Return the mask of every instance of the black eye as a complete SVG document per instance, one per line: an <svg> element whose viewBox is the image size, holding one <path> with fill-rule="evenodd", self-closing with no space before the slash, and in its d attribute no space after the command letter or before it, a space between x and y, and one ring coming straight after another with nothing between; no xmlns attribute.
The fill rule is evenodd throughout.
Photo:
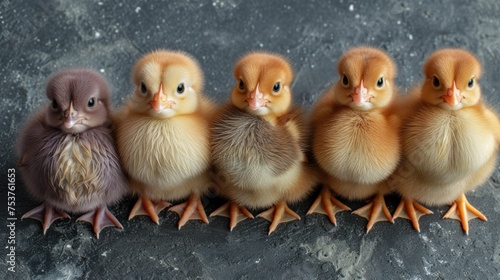
<svg viewBox="0 0 500 280"><path fill-rule="evenodd" d="M95 98L90 98L88 102L87 106L91 108L95 106Z"/></svg>
<svg viewBox="0 0 500 280"><path fill-rule="evenodd" d="M245 86L243 81L240 79L239 84L239 88L240 90L244 90Z"/></svg>
<svg viewBox="0 0 500 280"><path fill-rule="evenodd" d="M57 109L58 107L57 101L54 99L52 101L52 107L53 109Z"/></svg>
<svg viewBox="0 0 500 280"><path fill-rule="evenodd" d="M147 89L145 84L143 83L145 82L141 82L141 90L142 94L146 94L147 93Z"/></svg>
<svg viewBox="0 0 500 280"><path fill-rule="evenodd" d="M474 78L471 78L468 82L467 86L468 88L472 88L474 84Z"/></svg>
<svg viewBox="0 0 500 280"><path fill-rule="evenodd" d="M279 93L280 87L280 82L276 82L273 87L273 92L277 93L278 91Z"/></svg>
<svg viewBox="0 0 500 280"><path fill-rule="evenodd" d="M384 80L382 77L378 79L377 84L376 84L378 88L381 88L384 84Z"/></svg>
<svg viewBox="0 0 500 280"><path fill-rule="evenodd" d="M180 83L177 88L177 93L181 94L183 93L185 88L183 83Z"/></svg>
<svg viewBox="0 0 500 280"><path fill-rule="evenodd" d="M343 75L342 82L344 86L347 86L349 83L349 81L346 75Z"/></svg>
<svg viewBox="0 0 500 280"><path fill-rule="evenodd" d="M438 78L435 76L433 76L433 82L432 82L434 87L436 87L436 88L440 86L440 82Z"/></svg>

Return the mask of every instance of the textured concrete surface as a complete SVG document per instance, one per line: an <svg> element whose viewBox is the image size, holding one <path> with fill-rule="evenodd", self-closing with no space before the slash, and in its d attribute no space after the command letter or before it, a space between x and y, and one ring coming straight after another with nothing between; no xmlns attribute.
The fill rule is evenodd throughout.
<svg viewBox="0 0 500 280"><path fill-rule="evenodd" d="M129 198L111 208L126 229L106 228L97 241L88 224L67 220L55 222L44 237L39 222L31 219L20 221L21 215L40 203L28 198L18 175L16 183L15 273L8 271L7 249L10 232L7 227L7 169L16 167L13 144L20 127L29 115L45 102L44 87L47 77L56 70L73 67L89 67L101 71L112 87L114 105L119 106L133 89L129 78L132 65L143 53L160 48L180 49L190 53L200 61L206 76L206 92L218 101L225 100L233 83L232 66L237 58L251 50L267 50L283 54L293 62L296 77L293 87L295 101L309 107L337 76L335 69L338 57L350 47L365 44L383 48L393 55L399 67L398 84L403 92L422 79L421 64L430 52L443 47L463 47L475 53L484 64L484 75L481 82L484 97L498 110L500 106L499 88L500 56L500 4L497 0L425 1L254 1L232 0L197 1L39 1L1 0L0 5L0 112L0 144L1 170L0 211L2 222L0 229L0 279L133 279L141 277L148 279L367 279L382 278L405 279L491 279L500 277L500 189L500 173L498 169L488 182L468 196L470 201L488 217L489 221L472 220L470 234L465 236L458 221L440 219L448 207L431 207L435 214L421 218L421 233L414 232L408 220L398 219L395 224L378 223L369 234L365 234L366 219L344 212L337 214L338 224L334 227L323 214L304 216L313 198L293 207L302 216L302 220L283 224L271 236L267 234L268 222L262 219L244 221L232 232L228 232L228 220L220 217L210 219L210 225L191 221L180 231L176 229L177 214L162 212L159 227L144 216L126 221L135 199ZM210 198L205 201L208 214L222 203L218 198ZM387 200L392 212L397 205L399 198L394 196ZM354 209L363 204L359 202L345 202Z"/></svg>

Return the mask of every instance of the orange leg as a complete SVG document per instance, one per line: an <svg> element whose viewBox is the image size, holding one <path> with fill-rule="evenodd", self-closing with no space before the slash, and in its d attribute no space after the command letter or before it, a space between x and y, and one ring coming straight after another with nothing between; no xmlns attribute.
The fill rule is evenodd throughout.
<svg viewBox="0 0 500 280"><path fill-rule="evenodd" d="M176 212L180 217L178 224L179 231L183 225L184 226L189 220L201 220L208 225L209 222L202 204L199 193L192 193L187 201L183 203L176 205L169 209L169 211Z"/></svg>
<svg viewBox="0 0 500 280"><path fill-rule="evenodd" d="M487 218L478 210L469 203L464 194L463 194L453 202L449 210L443 217L444 219L448 218L460 220L463 229L468 236L469 230L468 221L475 218L478 218L487 222Z"/></svg>
<svg viewBox="0 0 500 280"><path fill-rule="evenodd" d="M400 203L393 215L393 221L399 217L408 219L412 222L414 229L420 232L419 222L418 221L421 216L434 213L414 200L412 199L403 198ZM402 211L404 207L404 213Z"/></svg>
<svg viewBox="0 0 500 280"><path fill-rule="evenodd" d="M384 196L381 194L377 194L370 203L360 208L352 213L363 217L368 219L367 230L367 234L376 222L383 221L388 221L394 223L393 218L388 209L385 203Z"/></svg>
<svg viewBox="0 0 500 280"><path fill-rule="evenodd" d="M43 234L45 234L47 230L55 220L66 218L71 218L68 214L60 210L54 208L45 203L37 207L24 214L21 219L28 218L32 218L38 220L42 222Z"/></svg>
<svg viewBox="0 0 500 280"><path fill-rule="evenodd" d="M77 221L84 221L92 224L94 232L96 235L97 239L99 239L99 234L102 229L106 227L112 226L116 226L118 228L123 229L123 227L113 214L110 212L106 206L95 209L85 214L78 218Z"/></svg>
<svg viewBox="0 0 500 280"><path fill-rule="evenodd" d="M321 192L308 211L307 214L318 213L327 215L332 223L336 226L336 222L335 213L342 211L347 211L351 210L350 208L335 198L328 187L324 186L321 191Z"/></svg>
<svg viewBox="0 0 500 280"><path fill-rule="evenodd" d="M265 219L271 222L269 229L269 234L271 234L277 227L280 223L284 222L288 222L294 220L300 220L300 216L290 209L285 201L279 201L276 205L265 211L261 213L257 216Z"/></svg>
<svg viewBox="0 0 500 280"><path fill-rule="evenodd" d="M254 216L244 207L238 206L236 203L232 202L227 202L227 203L223 205L213 212L211 213L210 217L215 216L220 216L229 217L230 219L230 231L232 231L235 226L240 222L248 218L250 219L254 219Z"/></svg>
<svg viewBox="0 0 500 280"><path fill-rule="evenodd" d="M159 221L158 214L164 209L170 206L171 204L167 202L163 201L153 201L146 197L140 196L137 201L129 215L128 220L131 220L133 217L141 215L146 215L150 217L152 221L159 225Z"/></svg>

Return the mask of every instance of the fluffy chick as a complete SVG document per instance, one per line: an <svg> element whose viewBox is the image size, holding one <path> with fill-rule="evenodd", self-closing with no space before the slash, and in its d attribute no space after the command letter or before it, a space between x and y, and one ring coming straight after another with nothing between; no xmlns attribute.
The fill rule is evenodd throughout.
<svg viewBox="0 0 500 280"><path fill-rule="evenodd" d="M33 218L42 221L44 235L54 220L70 217L64 211L76 213L88 212L78 219L92 224L97 239L102 228L109 226L123 227L106 206L119 200L128 190L126 178L123 173L116 150L110 126L110 95L106 81L96 72L84 69L64 70L52 77L47 84L46 93L51 102L27 122L19 136L17 148L19 164L25 184L29 193L39 200L44 201L42 205L26 213L22 218Z"/></svg>
<svg viewBox="0 0 500 280"><path fill-rule="evenodd" d="M246 208L271 208L258 216L270 221L269 233L273 232L279 223L301 218L288 207L288 203L297 202L309 193L316 183L316 175L313 169L308 165L304 154L306 129L302 112L299 108L291 108L292 96L290 86L293 79L293 72L288 62L280 56L262 52L254 52L243 57L235 64L234 73L236 83L231 93L231 102L223 107L215 119L212 130L211 140L213 161L219 181L220 193L231 201L210 215L229 216L231 230L242 218L254 218Z"/></svg>
<svg viewBox="0 0 500 280"><path fill-rule="evenodd" d="M318 164L324 172L323 176L324 188L308 213L318 212L327 214L331 222L335 224L335 212L350 209L334 198L329 191L328 186L336 193L349 199L366 199L375 196L372 202L354 212L368 219L367 232L378 220L394 221L384 202L384 195L391 191L386 181L396 168L400 157L399 133L400 119L393 106L397 92L394 83L396 68L391 58L381 50L368 47L359 47L350 50L341 57L338 66L339 79L318 101L314 108L311 121L313 128L313 153Z"/></svg>
<svg viewBox="0 0 500 280"><path fill-rule="evenodd" d="M149 215L154 222L159 224L158 213L171 204L163 200L180 200L189 197L187 201L169 209L181 215L178 224L179 229L190 219L199 219L208 222L200 197L211 187L209 172L210 157L209 132L209 119L213 105L202 95L203 75L198 63L190 56L181 52L159 50L147 54L138 61L133 70L132 77L135 89L129 100L116 115L116 125L118 150L124 166L130 177L132 190L140 196L129 216L129 220L137 215Z"/></svg>
<svg viewBox="0 0 500 280"><path fill-rule="evenodd" d="M485 216L468 203L465 193L476 188L488 179L494 169L500 136L500 124L498 118L482 101L480 87L478 82L481 75L481 65L474 55L461 49L442 49L432 54L425 63L424 68L425 81L413 93L413 102L408 102L407 108L410 112L402 130L403 150L403 161L392 182L398 193L404 198L394 215L395 219L404 208L415 229L419 230L418 220L422 214L433 213L421 205L417 201L430 205L441 205L451 203L452 207L443 218L456 218L461 221L463 230L468 234L468 220L477 217L486 221Z"/></svg>

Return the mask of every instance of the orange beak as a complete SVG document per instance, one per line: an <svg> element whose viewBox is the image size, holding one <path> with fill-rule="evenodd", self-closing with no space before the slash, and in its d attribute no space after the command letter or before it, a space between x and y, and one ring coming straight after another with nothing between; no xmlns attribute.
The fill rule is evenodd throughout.
<svg viewBox="0 0 500 280"><path fill-rule="evenodd" d="M368 93L368 89L364 87L363 80L361 80L359 85L354 89L354 93L351 94L353 101L357 106L362 106L364 103L368 101L370 97Z"/></svg>
<svg viewBox="0 0 500 280"><path fill-rule="evenodd" d="M449 89L448 87L446 94L442 96L442 97L446 103L448 103L451 107L455 107L460 101L461 103L462 96L460 92L461 91L457 89L455 80L454 80L452 85Z"/></svg>
<svg viewBox="0 0 500 280"><path fill-rule="evenodd" d="M73 107L73 103L71 100L69 108L64 112L65 121L64 122L64 126L69 129L73 127L74 125L78 120L76 117L77 116L77 112Z"/></svg>
<svg viewBox="0 0 500 280"><path fill-rule="evenodd" d="M268 100L264 99L264 97L263 93L259 91L258 85L257 85L255 90L254 91L250 93L250 97L245 100L249 103L249 108L252 110L257 110L258 108L266 106L266 105L268 102Z"/></svg>
<svg viewBox="0 0 500 280"><path fill-rule="evenodd" d="M153 110L157 112L161 112L163 109L168 108L173 104L175 104L175 102L168 100L167 96L164 93L162 84L160 84L160 87L157 93L155 93L152 100L150 104Z"/></svg>

